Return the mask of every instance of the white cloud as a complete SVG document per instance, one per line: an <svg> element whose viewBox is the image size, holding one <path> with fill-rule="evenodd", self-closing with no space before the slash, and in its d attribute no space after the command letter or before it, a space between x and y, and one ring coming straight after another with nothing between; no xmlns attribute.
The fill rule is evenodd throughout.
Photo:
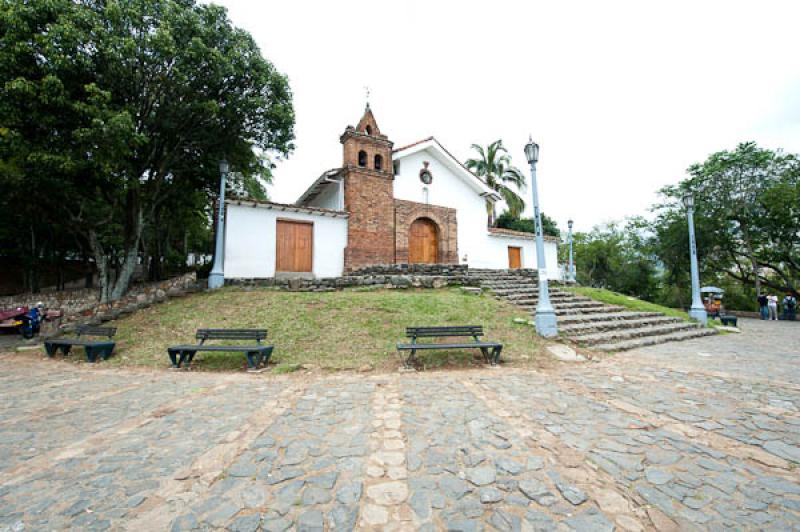
<svg viewBox="0 0 800 532"><path fill-rule="evenodd" d="M542 147L538 174L542 209L564 227L571 216L581 231L604 221L646 212L660 187L683 178L685 169L715 151L734 148L738 142L754 140L768 147L800 153L800 115L798 103L800 56L797 52L797 22L800 18L800 3L794 1L550 2L407 1L403 2L347 1L340 2L224 0L234 24L251 32L264 55L290 78L297 116L297 151L277 168L272 196L276 201L294 201L315 177L342 162L338 135L359 119L364 107L364 85L372 87L371 105L381 128L399 146L433 134L461 160L470 156L469 145L503 139L518 166L527 171L522 149L530 131Z"/></svg>

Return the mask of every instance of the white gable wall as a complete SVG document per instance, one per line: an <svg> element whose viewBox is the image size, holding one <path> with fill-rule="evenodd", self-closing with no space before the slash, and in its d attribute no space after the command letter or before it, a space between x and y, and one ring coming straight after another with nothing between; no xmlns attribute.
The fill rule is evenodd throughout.
<svg viewBox="0 0 800 532"><path fill-rule="evenodd" d="M535 240L503 236L489 235L487 227L487 213L484 198L473 188L440 160L443 155L434 146L424 150L404 156L402 152L395 154L394 162L399 162L399 172L395 175L394 186L394 197L398 199L425 203L424 188L428 189L428 203L456 209L458 232L457 240L459 263L466 263L475 268L505 269L509 267L508 258L508 246L522 247L522 268L536 268L537 264L535 244ZM545 241L545 254L547 277L551 279L558 279L560 275L558 265L556 243ZM425 160L434 179L430 185L425 185L419 178L419 173Z"/></svg>
<svg viewBox="0 0 800 532"><path fill-rule="evenodd" d="M424 203L424 188L428 187L428 204L456 209L458 232L457 242L459 258L459 262L464 262L464 256L467 255L467 263L475 266L473 258L481 255L481 249L487 237L487 213L484 200L477 192L449 169L429 149L394 159L400 162L400 172L394 178L394 197L398 199ZM423 161L428 161L433 180L430 185L425 185L419 178L419 172L423 167Z"/></svg>
<svg viewBox="0 0 800 532"><path fill-rule="evenodd" d="M287 212L261 206L241 205L228 204L225 231L225 257L224 272L225 278L269 278L275 276L276 254L276 223L277 219L301 220L313 223L313 243L312 272L315 278L337 277L343 275L344 251L347 244L347 218L324 216L318 214Z"/></svg>

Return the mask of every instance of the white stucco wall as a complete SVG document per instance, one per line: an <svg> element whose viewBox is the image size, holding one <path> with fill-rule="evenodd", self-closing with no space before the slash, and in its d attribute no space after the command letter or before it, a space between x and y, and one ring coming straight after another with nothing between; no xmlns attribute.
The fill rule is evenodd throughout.
<svg viewBox="0 0 800 532"><path fill-rule="evenodd" d="M488 235L487 233L485 251L474 258L470 257L468 262L471 267L480 268L505 269L509 267L508 254L508 246L521 247L521 267L537 269L537 262L536 245L535 240L508 236ZM560 279L560 270L558 266L558 251L556 242L544 241L544 247L547 278L551 280Z"/></svg>
<svg viewBox="0 0 800 532"><path fill-rule="evenodd" d="M484 198L441 160L442 155L434 147L404 156L402 152L395 154L394 162L399 162L399 172L395 175L394 186L394 196L398 199L425 203L424 188L428 189L427 199L429 204L453 208L457 210L458 235L457 240L459 262L468 264L472 267L502 269L508 268L508 246L517 246L522 248L522 267L527 268L536 268L536 257L535 240L494 235L490 236L487 227L487 213ZM545 255L548 279L560 278L557 257L557 247L555 242L545 242ZM419 173L423 166L424 161L430 162L428 168L434 178L430 185L425 185L419 178Z"/></svg>
<svg viewBox="0 0 800 532"><path fill-rule="evenodd" d="M316 214L285 212L263 206L239 205L229 204L227 208L225 239L225 254L224 273L226 278L267 278L275 276L276 254L276 223L277 219L301 220L313 223L313 241L312 272L316 278L337 277L343 275L344 251L347 244L347 218L326 216Z"/></svg>

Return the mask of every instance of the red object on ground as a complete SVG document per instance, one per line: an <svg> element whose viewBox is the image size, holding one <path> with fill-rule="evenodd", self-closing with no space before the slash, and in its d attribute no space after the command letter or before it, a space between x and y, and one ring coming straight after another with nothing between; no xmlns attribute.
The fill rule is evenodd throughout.
<svg viewBox="0 0 800 532"><path fill-rule="evenodd" d="M0 311L0 321L2 321L24 315L29 311L28 307L17 307L16 309L4 310Z"/></svg>
<svg viewBox="0 0 800 532"><path fill-rule="evenodd" d="M7 310L0 311L0 327L16 327L16 324L13 322L18 318L24 316L29 311L28 307L19 307L15 309Z"/></svg>

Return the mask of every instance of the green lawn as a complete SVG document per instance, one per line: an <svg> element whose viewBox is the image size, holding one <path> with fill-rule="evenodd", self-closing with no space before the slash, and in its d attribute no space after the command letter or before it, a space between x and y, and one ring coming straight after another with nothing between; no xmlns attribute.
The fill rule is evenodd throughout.
<svg viewBox="0 0 800 532"><path fill-rule="evenodd" d="M466 294L457 288L433 290L350 290L320 293L278 291L269 289L244 290L236 288L226 288L215 292L196 294L154 306L108 325L118 327L116 354L103 364L127 366L169 367L166 347L173 344L194 342L193 334L197 328L268 328L268 341L276 346L271 362L277 365L276 372L292 371L302 364L310 364L323 369L357 369L369 364L376 368L395 369L401 364L394 344L404 340L404 327L415 325L425 326L467 324L484 325L488 339L504 342L502 358L505 362L525 364L543 359L538 357L544 343L535 336L532 327L513 323L513 318L527 318L524 311L490 296ZM195 359L195 368L202 370L241 370L246 366L241 353L199 353ZM437 351L423 353L420 358L427 368L445 364L470 365L477 350L445 352Z"/></svg>

